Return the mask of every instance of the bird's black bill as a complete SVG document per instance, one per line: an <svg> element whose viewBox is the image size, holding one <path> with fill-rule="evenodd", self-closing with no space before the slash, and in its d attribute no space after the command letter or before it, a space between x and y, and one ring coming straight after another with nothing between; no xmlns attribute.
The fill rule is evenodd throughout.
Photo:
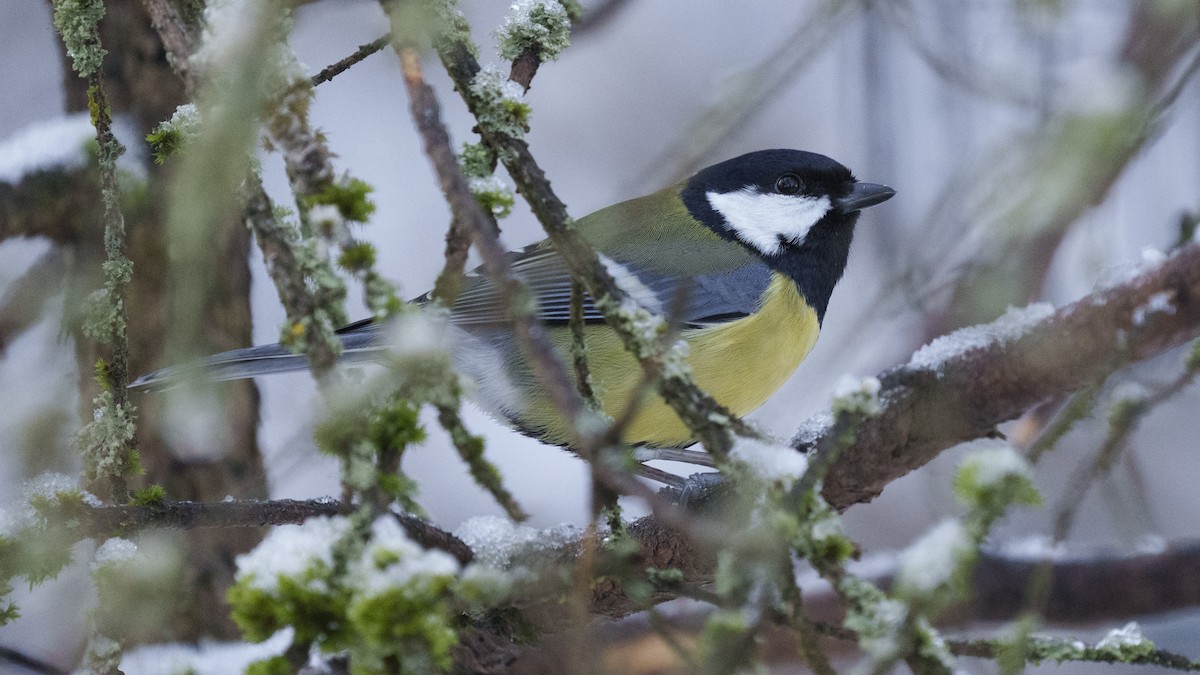
<svg viewBox="0 0 1200 675"><path fill-rule="evenodd" d="M854 184L852 191L846 196L836 200L836 204L841 211L846 213L856 211L882 203L895 195L895 190L885 185L870 183L859 182Z"/></svg>

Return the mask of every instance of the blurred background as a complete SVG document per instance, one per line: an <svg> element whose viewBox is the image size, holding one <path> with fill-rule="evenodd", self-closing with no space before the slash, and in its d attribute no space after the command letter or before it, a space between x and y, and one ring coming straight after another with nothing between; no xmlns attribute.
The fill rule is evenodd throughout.
<svg viewBox="0 0 1200 675"><path fill-rule="evenodd" d="M771 434L788 439L806 418L826 408L833 383L843 374L871 375L898 364L931 338L1035 301L1069 303L1178 244L1182 222L1200 206L1200 90L1193 78L1199 49L1190 3L1105 0L987 0L750 2L627 0L577 34L559 61L543 65L530 90L532 150L574 216L661 188L703 166L755 149L786 147L818 151L848 165L861 180L891 184L898 197L863 214L845 278L835 292L816 348L785 387L750 419ZM395 55L386 49L317 89L312 121L326 133L338 167L372 184L378 210L361 235L379 246L379 267L411 298L427 290L440 270L448 212L413 129ZM1159 542L1200 537L1199 402L1195 386L1155 410L1138 430L1110 475L1089 491L1069 540L1072 547L1136 550ZM16 496L24 480L43 470L78 471L68 445L80 411L77 362L52 302L43 317L3 343L0 383L0 495ZM49 3L0 0L0 143L63 113L67 100L61 43L51 28ZM270 496L301 498L339 494L337 463L314 449L310 433L321 406L311 376L297 373L260 380L261 418L257 433ZM587 469L567 452L526 439L471 408L466 418L537 527L587 521ZM951 485L958 453L952 450L846 515L851 534L868 552L901 548L956 509ZM1181 373L1182 352L1176 351L1120 372L1101 395L1100 414L1080 425L1036 470L1047 508L1014 512L993 534L998 543L1046 534L1064 483L1105 438L1104 403L1118 384L1155 389ZM25 617L0 631L0 641L66 666L84 634L89 581L83 566L54 583L17 596ZM470 517L501 512L474 483L431 417L429 441L405 457L404 469L421 483L420 500L436 523L451 530ZM292 45L313 73L385 33L386 22L376 1L327 0L298 8ZM250 256L253 342L275 342L285 315L256 250ZM53 245L43 239L0 241L0 290L22 277ZM425 66L456 144L474 140L471 119L434 59ZM1195 622L1182 615L1143 623L1158 645L1200 658ZM485 62L496 62L491 32L504 18L507 2L463 0ZM502 225L504 245L515 249L544 236L521 204ZM279 204L291 202L281 161L263 154L264 179ZM1037 417L1008 430L1016 442L1028 441ZM351 318L368 314L351 288Z"/></svg>

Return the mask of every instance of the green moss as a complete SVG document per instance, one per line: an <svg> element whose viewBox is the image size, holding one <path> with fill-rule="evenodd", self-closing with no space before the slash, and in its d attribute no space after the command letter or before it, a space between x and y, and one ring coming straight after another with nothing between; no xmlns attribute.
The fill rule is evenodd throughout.
<svg viewBox="0 0 1200 675"><path fill-rule="evenodd" d="M753 650L747 649L745 643L745 637L750 628L741 612L723 609L713 613L707 620L701 637L699 662L705 665L704 672L722 673L731 672L740 672L739 668L745 660L753 655Z"/></svg>
<svg viewBox="0 0 1200 675"><path fill-rule="evenodd" d="M193 104L179 105L170 119L161 123L147 135L146 139L156 163L162 164L169 157L181 152L185 146L194 140L198 136L200 127L200 118L198 108Z"/></svg>
<svg viewBox="0 0 1200 675"><path fill-rule="evenodd" d="M469 187L476 200L485 211L497 218L504 218L511 214L512 209L515 204L515 195L505 184L493 175L485 177L472 177L469 181Z"/></svg>
<svg viewBox="0 0 1200 675"><path fill-rule="evenodd" d="M130 501L130 505L138 505L142 506L157 505L163 503L166 498L166 493L165 489L162 485L154 484L135 492Z"/></svg>
<svg viewBox="0 0 1200 675"><path fill-rule="evenodd" d="M102 111L97 98L99 91L98 85L90 85L86 91L90 122L95 127L100 118Z"/></svg>
<svg viewBox="0 0 1200 675"><path fill-rule="evenodd" d="M331 570L318 561L297 578L280 575L275 591L269 592L257 586L253 575L242 576L230 589L226 596L231 608L231 616L245 637L252 642L262 642L284 627L291 626L295 632L294 641L301 644L327 640L341 641L348 639L343 619L347 601L344 593L333 591Z"/></svg>
<svg viewBox="0 0 1200 675"><path fill-rule="evenodd" d="M388 660L399 664L401 673L414 673L448 670L452 663L451 649L459 642L445 598L450 579L432 578L426 583L417 583L396 587L358 599L349 608L347 618L360 644L351 649L351 663L362 672L372 672Z"/></svg>
<svg viewBox="0 0 1200 675"><path fill-rule="evenodd" d="M376 249L372 244L365 242L356 242L343 248L338 259L339 266L350 272L365 272L374 266L376 262Z"/></svg>
<svg viewBox="0 0 1200 675"><path fill-rule="evenodd" d="M1026 460L1010 446L1001 444L994 447L987 447L973 452L964 458L956 475L954 486L957 498L975 513L985 519L996 517L1011 504L1017 504L1033 506L1041 503L1041 498L1032 481L1030 468Z"/></svg>
<svg viewBox="0 0 1200 675"><path fill-rule="evenodd" d="M4 626L10 622L20 618L19 608L14 604L10 600L0 604L0 626ZM14 590L12 586L5 583L0 583L0 598L5 597Z"/></svg>
<svg viewBox="0 0 1200 675"><path fill-rule="evenodd" d="M419 408L408 401L400 398L394 398L390 403L377 409L368 422L367 437L376 447L402 450L411 444L423 442L426 437L426 432L419 420Z"/></svg>
<svg viewBox="0 0 1200 675"><path fill-rule="evenodd" d="M368 195L373 191L373 187L361 179L351 178L329 184L322 192L308 197L308 203L310 207L317 205L330 205L336 207L343 218L349 221L360 222L366 222L374 212L376 207L374 203L368 199Z"/></svg>
<svg viewBox="0 0 1200 675"><path fill-rule="evenodd" d="M479 54L478 49L472 41L470 25L466 18L460 10L458 0L430 0L426 4L437 25L435 31L438 36L435 41L436 48L440 51L450 50L460 46L468 51L473 57L478 58ZM391 12L394 22L400 18L400 12ZM401 35L405 33L402 26L398 32L394 26L394 34Z"/></svg>
<svg viewBox="0 0 1200 675"><path fill-rule="evenodd" d="M648 579L651 583L660 588L673 588L683 583L684 579L684 575L683 571L677 568L647 568L645 571Z"/></svg>
<svg viewBox="0 0 1200 675"><path fill-rule="evenodd" d="M23 530L19 537L9 538L0 538L0 586L8 586L8 581L15 577L23 577L32 587L54 578L72 561L72 549L75 539L63 527L43 527ZM49 507L45 512L52 512L54 507ZM7 595L8 591L3 591L0 596ZM12 612L16 608L10 605Z"/></svg>

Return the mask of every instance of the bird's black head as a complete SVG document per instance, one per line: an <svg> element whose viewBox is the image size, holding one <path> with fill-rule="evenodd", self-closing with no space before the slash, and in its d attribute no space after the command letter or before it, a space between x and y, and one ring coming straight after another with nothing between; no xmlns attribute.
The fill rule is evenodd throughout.
<svg viewBox="0 0 1200 675"><path fill-rule="evenodd" d="M725 238L747 247L773 268L791 277L822 320L832 291L844 271L859 210L888 200L895 192L886 186L857 182L848 168L825 156L805 151L779 149L754 152L703 169L685 183L680 196L692 215Z"/></svg>

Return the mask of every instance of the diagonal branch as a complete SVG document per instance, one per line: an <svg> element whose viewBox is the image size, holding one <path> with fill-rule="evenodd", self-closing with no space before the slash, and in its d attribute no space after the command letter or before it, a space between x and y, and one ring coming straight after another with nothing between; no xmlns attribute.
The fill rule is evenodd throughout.
<svg viewBox="0 0 1200 675"><path fill-rule="evenodd" d="M883 412L859 426L856 442L838 458L825 480L823 495L839 511L877 496L888 483L927 463L947 447L992 433L997 424L1013 419L1049 397L1070 393L1111 373L1126 362L1148 358L1200 335L1200 244L1189 244L1159 266L1120 286L1098 291L1031 324L1018 335L1001 336L989 343L949 355L932 369L921 360L934 352L919 352L915 361L897 367L881 375ZM813 448L824 430L799 434L792 444L801 451ZM1156 297L1168 299L1171 310L1146 314L1145 308L1159 305ZM961 342L966 336L956 332L939 345L953 349L955 334ZM990 326L994 331L1005 328L1003 318ZM979 327L965 329L978 335Z"/></svg>
<svg viewBox="0 0 1200 675"><path fill-rule="evenodd" d="M54 295L62 290L62 281L65 266L62 253L58 248L53 248L38 259L10 288L0 299L0 357L3 357L12 341L40 319L47 301Z"/></svg>

